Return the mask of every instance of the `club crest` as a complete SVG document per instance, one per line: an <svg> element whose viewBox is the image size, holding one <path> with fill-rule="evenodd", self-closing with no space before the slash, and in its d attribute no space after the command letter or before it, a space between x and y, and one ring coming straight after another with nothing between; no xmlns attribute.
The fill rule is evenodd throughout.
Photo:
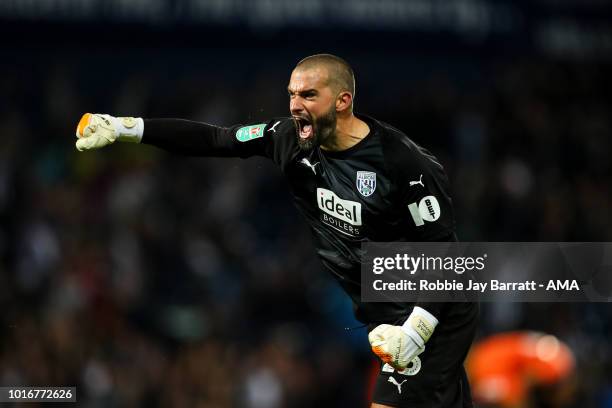
<svg viewBox="0 0 612 408"><path fill-rule="evenodd" d="M357 171L356 184L357 189L362 196L367 197L373 194L376 188L376 172L361 171Z"/></svg>

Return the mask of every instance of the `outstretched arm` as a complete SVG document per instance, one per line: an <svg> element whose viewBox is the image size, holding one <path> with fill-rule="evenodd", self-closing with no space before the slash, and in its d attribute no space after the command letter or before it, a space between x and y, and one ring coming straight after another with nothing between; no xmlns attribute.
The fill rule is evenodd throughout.
<svg viewBox="0 0 612 408"><path fill-rule="evenodd" d="M86 113L81 119L77 127L76 135L78 139L75 145L79 151L98 149L118 141L123 142L144 143L156 146L165 150L185 155L221 157L247 157L255 155L265 155L272 142L270 137L263 139L266 123L245 126L239 125L228 127L221 127L205 123L179 119L146 119L127 117L115 117L103 114L94 114Z"/></svg>

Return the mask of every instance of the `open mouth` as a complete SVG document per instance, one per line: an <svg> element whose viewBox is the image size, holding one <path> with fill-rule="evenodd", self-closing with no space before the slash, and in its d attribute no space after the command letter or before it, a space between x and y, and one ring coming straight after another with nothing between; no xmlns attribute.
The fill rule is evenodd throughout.
<svg viewBox="0 0 612 408"><path fill-rule="evenodd" d="M308 139L312 137L314 133L313 128L311 121L307 118L303 117L293 116L293 118L296 123L299 137L304 140Z"/></svg>

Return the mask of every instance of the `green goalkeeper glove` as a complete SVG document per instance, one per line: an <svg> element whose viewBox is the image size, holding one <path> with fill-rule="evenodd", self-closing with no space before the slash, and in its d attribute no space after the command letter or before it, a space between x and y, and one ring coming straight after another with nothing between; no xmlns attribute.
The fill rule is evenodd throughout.
<svg viewBox="0 0 612 408"><path fill-rule="evenodd" d="M368 337L373 351L382 361L389 364L400 371L406 368L413 359L425 350L425 344L429 339L439 321L432 314L420 307L414 307L413 312L402 326L397 326L385 324L380 325L370 332Z"/></svg>
<svg viewBox="0 0 612 408"><path fill-rule="evenodd" d="M104 114L96 114L86 113L82 117L77 126L76 135L78 139L76 143L76 148L80 151L97 149L113 143L117 140L121 142L127 142L140 143L144 129L144 123L141 118L127 117L115 117Z"/></svg>

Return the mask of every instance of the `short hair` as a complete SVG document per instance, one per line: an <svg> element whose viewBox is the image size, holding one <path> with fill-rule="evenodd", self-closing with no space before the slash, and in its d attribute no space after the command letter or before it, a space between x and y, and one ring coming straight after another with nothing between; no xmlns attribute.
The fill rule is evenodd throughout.
<svg viewBox="0 0 612 408"><path fill-rule="evenodd" d="M308 69L323 66L328 70L328 84L336 89L336 91L347 91L351 93L354 100L355 94L355 79L353 70L346 60L331 54L316 54L305 58L298 62L295 69Z"/></svg>

